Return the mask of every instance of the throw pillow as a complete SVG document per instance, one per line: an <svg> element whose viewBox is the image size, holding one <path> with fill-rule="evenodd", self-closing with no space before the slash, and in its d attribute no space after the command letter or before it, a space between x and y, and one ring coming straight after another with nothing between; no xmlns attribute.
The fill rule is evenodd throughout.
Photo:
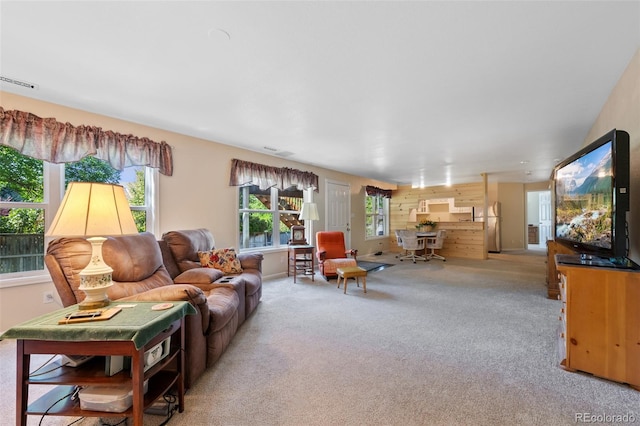
<svg viewBox="0 0 640 426"><path fill-rule="evenodd" d="M226 274L231 274L243 272L240 262L237 258L236 253L234 248L227 248L223 249L213 249L209 251L202 252L198 252L201 265L204 267L214 268L220 270Z"/></svg>

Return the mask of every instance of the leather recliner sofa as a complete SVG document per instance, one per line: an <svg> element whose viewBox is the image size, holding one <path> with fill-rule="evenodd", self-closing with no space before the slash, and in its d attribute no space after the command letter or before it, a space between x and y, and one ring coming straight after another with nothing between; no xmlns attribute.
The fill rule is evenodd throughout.
<svg viewBox="0 0 640 426"><path fill-rule="evenodd" d="M233 338L239 326L256 307L261 296L262 277L261 273L262 253L238 254L243 272L233 276L225 275L216 269L200 267L199 263L180 268L173 253L182 253L178 259L197 259L197 251L191 254L190 249L212 243L206 250L213 249L213 237L207 229L168 232L168 241L163 240L157 241L154 235L146 232L134 235L108 237L103 246L103 259L113 270L112 276L114 284L107 292L111 300L126 301L189 301L196 307L197 315L188 315L185 319L186 342L185 347L185 386L190 387L204 371L218 360ZM48 246L45 262L64 307L81 302L86 295L78 288L80 284L80 272L89 262L92 251L90 243L82 238L62 238L52 241ZM182 251L177 249L179 241L192 241L189 246L181 246ZM245 295L250 287L249 304Z"/></svg>

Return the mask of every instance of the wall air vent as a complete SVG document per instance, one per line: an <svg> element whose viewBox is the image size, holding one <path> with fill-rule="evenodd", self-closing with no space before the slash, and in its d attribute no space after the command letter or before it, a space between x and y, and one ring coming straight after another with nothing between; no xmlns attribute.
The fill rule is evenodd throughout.
<svg viewBox="0 0 640 426"><path fill-rule="evenodd" d="M0 81L12 84L31 89L38 89L38 85L36 84L4 76L0 76Z"/></svg>

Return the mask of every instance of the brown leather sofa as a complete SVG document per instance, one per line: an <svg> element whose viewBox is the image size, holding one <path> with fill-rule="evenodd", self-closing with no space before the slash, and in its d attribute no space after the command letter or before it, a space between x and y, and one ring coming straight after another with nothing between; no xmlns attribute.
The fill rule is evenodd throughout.
<svg viewBox="0 0 640 426"><path fill-rule="evenodd" d="M260 300L262 280L261 273L262 253L242 254L238 256L243 269L242 273L232 276L226 276L216 269L200 267L199 263L180 268L176 260L197 259L197 252L191 253L191 249L213 242L213 237L207 229L189 231L177 231L165 234L168 240L157 241L152 233L143 233L135 235L108 237L103 246L103 257L106 263L113 268L112 276L114 284L108 291L109 299L121 301L190 301L196 308L198 314L186 316L186 364L185 385L190 387L204 371L218 360L233 338L239 326L255 308ZM90 245L84 238L59 238L48 245L45 262L64 307L81 302L86 295L78 288L80 284L79 272L89 263L92 250ZM247 287L250 293L247 301ZM213 244L205 249L213 248Z"/></svg>

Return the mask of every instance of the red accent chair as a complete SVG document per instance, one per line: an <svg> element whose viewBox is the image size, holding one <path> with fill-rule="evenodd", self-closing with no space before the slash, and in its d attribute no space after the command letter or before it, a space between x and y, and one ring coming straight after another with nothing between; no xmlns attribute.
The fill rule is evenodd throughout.
<svg viewBox="0 0 640 426"><path fill-rule="evenodd" d="M341 231L322 231L316 233L316 252L320 273L324 276L326 280L337 277L337 269L342 267L357 266L357 249L345 249L344 235Z"/></svg>

